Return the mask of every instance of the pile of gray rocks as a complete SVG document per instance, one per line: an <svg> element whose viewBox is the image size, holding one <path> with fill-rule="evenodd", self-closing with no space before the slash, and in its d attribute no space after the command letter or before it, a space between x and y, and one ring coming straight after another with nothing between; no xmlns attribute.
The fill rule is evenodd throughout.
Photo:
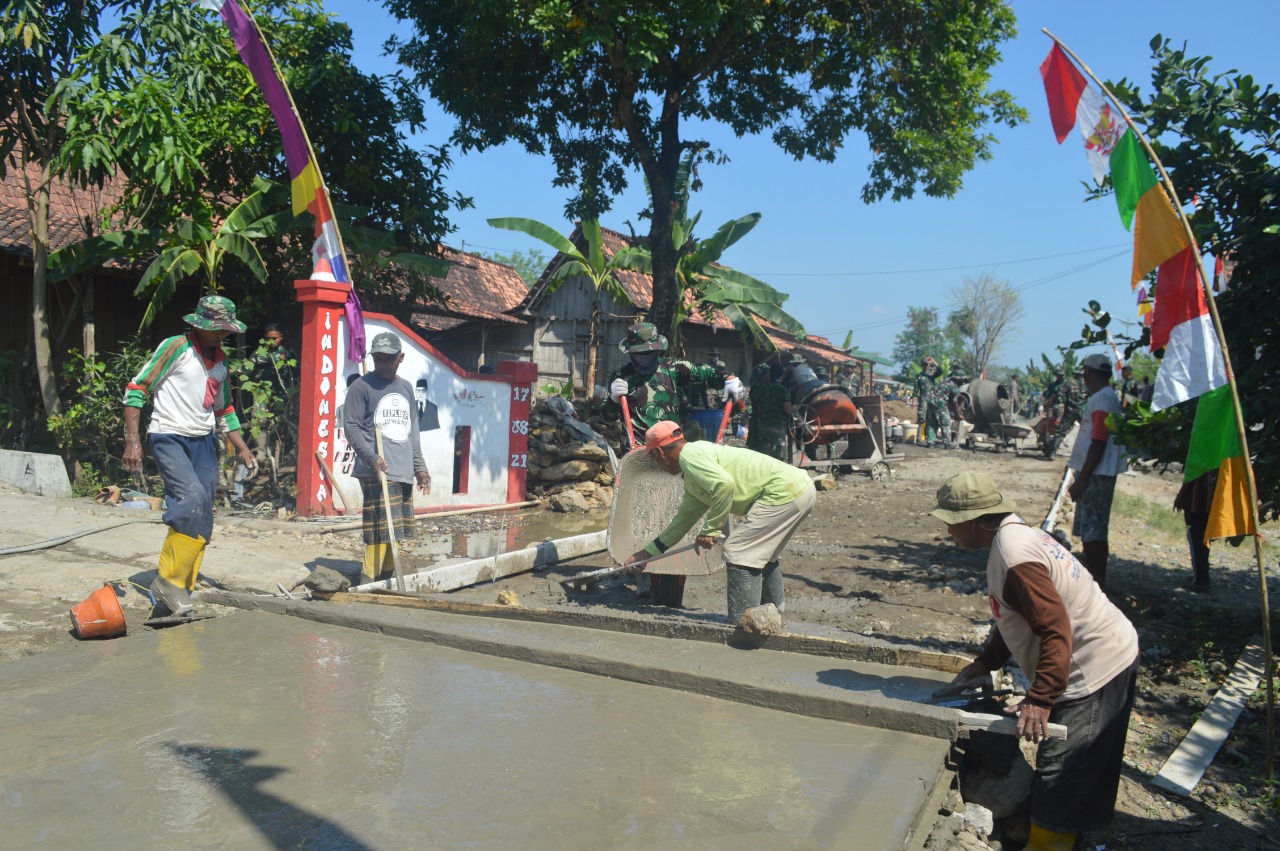
<svg viewBox="0 0 1280 851"><path fill-rule="evenodd" d="M583 429L565 425L566 418L570 416L566 400L553 398L537 400L531 413L527 466L527 493L529 499L537 499L551 510L566 512L584 512L609 508L613 496L613 468L607 450L583 433ZM580 422L601 433L610 432L584 402L573 403L573 413Z"/></svg>

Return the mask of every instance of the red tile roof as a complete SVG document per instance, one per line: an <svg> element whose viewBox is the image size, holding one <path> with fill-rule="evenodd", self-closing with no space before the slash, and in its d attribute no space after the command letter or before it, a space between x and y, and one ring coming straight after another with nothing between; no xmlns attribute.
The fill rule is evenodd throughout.
<svg viewBox="0 0 1280 851"><path fill-rule="evenodd" d="M445 279L431 280L448 298L445 304L421 301L414 305L411 322L429 331L448 330L469 321L488 321L522 325L525 320L507 313L521 304L530 290L512 267L472 254L444 247L443 254L451 268Z"/></svg>
<svg viewBox="0 0 1280 851"><path fill-rule="evenodd" d="M113 205L119 200L123 181L117 178L111 181L102 189L82 190L60 178L51 182L49 216L50 250L54 251L80 240L90 233L85 226L86 217L92 226L92 233L100 233L99 210ZM27 179L34 183L38 178L38 168L33 165L24 169L20 161L21 149L16 149L5 162L5 176L0 182L0 249L30 257L34 251L31 243L26 191Z"/></svg>

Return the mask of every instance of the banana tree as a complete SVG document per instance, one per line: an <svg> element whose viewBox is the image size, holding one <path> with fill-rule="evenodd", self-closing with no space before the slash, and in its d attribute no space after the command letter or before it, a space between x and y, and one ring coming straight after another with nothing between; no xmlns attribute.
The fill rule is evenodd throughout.
<svg viewBox="0 0 1280 851"><path fill-rule="evenodd" d="M641 254L637 248L625 248L606 260L604 251L603 236L598 220L585 220L580 226L586 245L585 254L568 238L549 225L527 218L510 217L487 219L492 227L520 232L544 242L566 259L556 268L547 284L547 294L555 292L566 279L583 275L590 280L596 292L589 327L588 362L585 382L588 392L595 386L598 358L597 320L600 310L600 291L607 292L621 303L634 306L632 299L614 276L614 272L621 269L631 269Z"/></svg>
<svg viewBox="0 0 1280 851"><path fill-rule="evenodd" d="M673 216L672 239L677 255L676 280L684 295L677 308L672 339L678 339L676 332L693 308L721 310L741 334L750 338L760 349L777 350L776 346L761 324L762 319L801 338L807 336L803 325L779 307L789 296L750 275L717 263L724 252L751 231L761 220L761 213L752 213L725 223L708 239L699 240L693 235L702 213L689 216L688 207L696 151L689 151L683 158L677 175L676 196L678 205ZM648 246L638 245L624 259L629 268L652 275L652 259Z"/></svg>
<svg viewBox="0 0 1280 851"><path fill-rule="evenodd" d="M134 293L148 302L139 330L146 330L173 295L180 281L197 273L204 273L206 294L215 294L221 291L219 280L223 262L228 255L238 258L260 284L267 279L266 266L254 240L274 236L293 227L296 221L284 196L285 188L279 184L259 178L254 181L255 191L230 210L220 224L214 227L212 206L201 203L192 216L182 219L164 242L159 254L144 271Z"/></svg>

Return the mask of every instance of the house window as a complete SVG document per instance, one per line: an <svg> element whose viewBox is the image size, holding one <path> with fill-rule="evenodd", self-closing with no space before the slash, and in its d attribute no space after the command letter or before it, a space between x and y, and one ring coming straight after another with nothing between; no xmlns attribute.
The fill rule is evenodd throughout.
<svg viewBox="0 0 1280 851"><path fill-rule="evenodd" d="M471 446L471 434L472 430L470 426L457 426L455 430L454 447L454 461L452 481L452 494L466 494L468 490Z"/></svg>

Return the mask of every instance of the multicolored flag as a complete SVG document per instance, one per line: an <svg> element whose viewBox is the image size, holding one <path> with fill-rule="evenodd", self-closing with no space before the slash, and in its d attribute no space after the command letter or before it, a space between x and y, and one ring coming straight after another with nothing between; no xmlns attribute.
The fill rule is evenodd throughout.
<svg viewBox="0 0 1280 851"><path fill-rule="evenodd" d="M1223 386L1200 396L1184 471L1184 481L1191 481L1208 472L1218 471L1204 543L1216 538L1256 534L1249 500L1245 461L1235 418L1230 387Z"/></svg>
<svg viewBox="0 0 1280 851"><path fill-rule="evenodd" d="M235 0L197 0L200 6L220 14L229 30L237 50L271 110L281 134L291 185L292 206L295 216L309 211L316 220L312 278L351 283L342 242L333 215L330 200L312 148L289 93L256 24ZM348 295L345 311L348 322L348 360L359 361L364 358L365 332L359 299L353 286Z"/></svg>
<svg viewBox="0 0 1280 851"><path fill-rule="evenodd" d="M1189 246L1161 265L1157 277L1151 335L1151 350L1165 349L1156 379L1150 409L1157 411L1196 397L1227 384L1225 362L1208 307L1193 249Z"/></svg>
<svg viewBox="0 0 1280 851"><path fill-rule="evenodd" d="M1059 145L1064 141L1073 126L1078 127L1083 138L1090 165L1097 183L1102 185L1108 172L1108 162L1116 145L1127 127L1123 118L1117 115L1109 101L1096 89L1090 86L1059 45L1055 44L1040 67L1054 129Z"/></svg>

